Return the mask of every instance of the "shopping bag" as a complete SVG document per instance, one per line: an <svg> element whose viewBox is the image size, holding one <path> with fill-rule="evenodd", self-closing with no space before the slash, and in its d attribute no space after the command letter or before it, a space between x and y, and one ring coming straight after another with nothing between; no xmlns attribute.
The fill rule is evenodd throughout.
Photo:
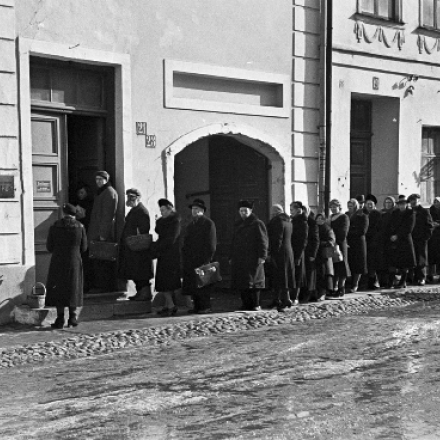
<svg viewBox="0 0 440 440"><path fill-rule="evenodd" d="M195 269L197 284L197 288L201 288L214 283L221 281L222 279L220 272L220 264L217 262L213 262L206 265L201 266Z"/></svg>

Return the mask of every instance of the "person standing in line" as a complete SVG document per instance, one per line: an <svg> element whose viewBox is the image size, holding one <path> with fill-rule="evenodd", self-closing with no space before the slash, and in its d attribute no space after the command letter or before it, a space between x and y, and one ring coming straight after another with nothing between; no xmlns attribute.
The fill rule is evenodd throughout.
<svg viewBox="0 0 440 440"><path fill-rule="evenodd" d="M105 171L99 171L95 173L95 181L98 188L98 191L94 201L88 232L88 238L89 242L94 241L115 242L115 217L118 205L118 194L112 186L109 180L111 176ZM116 271L115 263L109 261L93 260L93 275L94 273L93 288L89 291L96 293L114 290L114 275Z"/></svg>
<svg viewBox="0 0 440 440"><path fill-rule="evenodd" d="M347 237L348 251L348 257L350 269L352 276L352 286L350 290L351 294L357 292L359 285L359 281L362 275L367 273L367 256L366 235L369 225L369 218L359 206L357 199L351 199L348 203L348 214L350 218L350 225Z"/></svg>
<svg viewBox="0 0 440 440"><path fill-rule="evenodd" d="M420 194L413 194L408 197L408 202L410 203L411 207L415 214L416 220L414 228L412 232L412 236L416 258L416 266L414 272L413 283L421 286L425 285L426 279L426 266L429 264L428 259L429 258L428 251L428 241L431 237L434 228L430 211L420 205Z"/></svg>
<svg viewBox="0 0 440 440"><path fill-rule="evenodd" d="M75 219L76 213L76 208L73 204L66 203L63 207L64 217L56 222L50 227L46 245L48 251L52 253L47 280L47 288L46 305L56 307L57 311L57 318L50 326L55 329L63 329L65 322L64 312L65 307L69 307L68 327L75 327L78 325L77 316L77 307L83 306L83 270L81 254L85 252L87 248L87 238L84 226L80 222Z"/></svg>
<svg viewBox="0 0 440 440"><path fill-rule="evenodd" d="M428 242L428 247L429 265L428 267L429 273L427 277L427 283L434 283L434 277L440 267L440 197L435 197L432 205L429 209L432 218L433 224L433 232L432 236Z"/></svg>
<svg viewBox="0 0 440 440"><path fill-rule="evenodd" d="M336 241L334 232L327 222L324 214L318 214L316 217L316 222L319 232L319 248L316 259L317 275L317 288L316 301L321 301L325 299L326 295L331 295L333 291L333 284L334 268L332 258L329 254L332 254Z"/></svg>
<svg viewBox="0 0 440 440"><path fill-rule="evenodd" d="M338 246L343 256L343 261L334 263L334 272L335 276L334 283L334 288L337 287L337 291L331 295L327 295L331 298L340 298L344 296L345 292L345 284L347 277L351 276L350 268L348 262L348 257L347 236L350 225L350 221L348 216L342 212L342 206L339 200L334 199L329 202L330 209L332 213L331 218L331 227L335 233L336 241L336 246Z"/></svg>
<svg viewBox="0 0 440 440"><path fill-rule="evenodd" d="M415 225L415 214L413 210L408 207L406 198L399 196L397 203L398 208L392 212L386 233L385 239L389 244L389 251L387 255L390 268L390 273L394 278L397 268L401 275L399 283L394 288L406 288L406 282L409 269L413 269L416 265L416 261L412 237L412 232Z"/></svg>
<svg viewBox="0 0 440 440"><path fill-rule="evenodd" d="M307 244L305 251L306 277L306 290L305 296L306 302L310 300L311 302L317 301L320 297L317 291L317 271L316 260L320 243L319 232L319 228L313 212L307 207L305 207L305 212L307 216L308 229Z"/></svg>
<svg viewBox="0 0 440 440"><path fill-rule="evenodd" d="M372 290L380 289L380 285L378 275L377 273L380 267L379 264L380 260L379 255L379 241L381 226L382 214L376 209L377 201L376 197L371 194L367 194L364 212L368 217L369 222L368 229L366 234L367 256L368 282L368 288Z"/></svg>
<svg viewBox="0 0 440 440"><path fill-rule="evenodd" d="M216 228L214 222L205 215L206 209L205 202L201 199L196 199L188 206L191 210L192 220L187 226L183 239L182 253L183 271L183 295L191 296L193 300L194 308L188 311L192 313L202 314L211 312L211 296L212 285L198 288L195 269L211 262L216 250L217 241L216 234Z"/></svg>
<svg viewBox="0 0 440 440"><path fill-rule="evenodd" d="M363 210L365 206L366 200L365 196L363 194L359 194L358 196L357 194L355 198L358 203L359 207L357 208Z"/></svg>
<svg viewBox="0 0 440 440"><path fill-rule="evenodd" d="M141 201L141 194L139 190L135 188L131 188L126 191L126 206L131 209L125 218L125 222L120 241L119 254L119 268L118 273L120 278L124 280L133 280L136 287L136 295L128 298L135 301L149 301L152 299L151 286L151 280L154 276L153 271L153 265L151 253L149 249L137 251L133 251L127 246L126 241L127 237L134 236L140 234L149 234L150 230L150 218L148 210Z"/></svg>
<svg viewBox="0 0 440 440"><path fill-rule="evenodd" d="M305 257L305 250L307 245L308 229L308 221L303 204L299 201L293 201L290 206L292 229L292 246L295 264L295 281L296 287L292 299L294 305L298 304L299 300L302 302L308 302L308 297L299 297L299 295L301 288L307 289L307 281Z"/></svg>
<svg viewBox="0 0 440 440"><path fill-rule="evenodd" d="M173 205L169 200L162 198L157 202L160 208L161 216L157 219L156 224L155 231L158 235L157 241L153 243L152 248L153 257L157 259L155 282L155 290L164 295L165 303L163 309L157 313L162 316L173 316L177 313L178 309L173 300L173 293L181 288L180 244L179 242L181 230L181 218L175 210Z"/></svg>
<svg viewBox="0 0 440 440"><path fill-rule="evenodd" d="M268 238L266 228L264 224L253 212L253 202L248 200L241 200L238 204L240 219L235 223L230 257L231 271L231 286L240 292L242 303L242 310L260 311L260 290L265 287L265 280L264 263L268 254Z"/></svg>
<svg viewBox="0 0 440 440"><path fill-rule="evenodd" d="M386 237L392 213L396 210L396 202L395 198L391 196L387 196L383 203L383 208L381 211L381 226L378 238L378 265L380 276L380 283L383 288L392 288L394 285L395 277L395 273L390 272L389 262L390 260L389 256L391 251L390 247L392 243Z"/></svg>
<svg viewBox="0 0 440 440"><path fill-rule="evenodd" d="M267 264L270 266L270 275L271 286L275 293L273 305L278 308L291 304L290 295L290 291L295 288L295 271L294 258L291 244L292 226L289 216L285 213L283 207L278 204L274 204L271 209L272 217L267 226L268 237L269 241L269 252Z"/></svg>

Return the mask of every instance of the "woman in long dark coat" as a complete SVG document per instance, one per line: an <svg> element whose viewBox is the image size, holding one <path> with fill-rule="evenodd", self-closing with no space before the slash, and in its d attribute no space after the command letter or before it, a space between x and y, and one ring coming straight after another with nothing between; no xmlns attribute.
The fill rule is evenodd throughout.
<svg viewBox="0 0 440 440"><path fill-rule="evenodd" d="M305 257L307 281L307 292L304 299L313 301L317 299L317 273L316 262L319 246L319 229L315 219L314 213L308 208L307 211L308 233L307 238L307 245L305 251Z"/></svg>
<svg viewBox="0 0 440 440"><path fill-rule="evenodd" d="M382 215L376 208L377 200L375 196L369 193L366 198L364 213L368 216L369 223L366 235L367 253L368 281L368 288L374 290L379 289L380 285L378 277L378 272L380 268L379 263L380 262L379 255L379 251L380 245L379 241L381 228Z"/></svg>
<svg viewBox="0 0 440 440"><path fill-rule="evenodd" d="M269 258L271 287L275 292L275 299L274 304L277 308L282 307L283 303L287 305L290 300L290 289L295 289L295 273L294 258L291 244L292 226L289 216L285 214L282 206L277 204L272 207L272 217L267 226L267 230L269 242Z"/></svg>
<svg viewBox="0 0 440 440"><path fill-rule="evenodd" d="M319 247L316 259L317 275L317 288L318 292L316 296L316 301L324 300L326 295L330 294L330 298L333 290L333 282L334 270L332 258L329 254L331 254L336 243L336 238L333 230L326 222L325 216L319 213L316 217L316 222L318 226L319 236Z"/></svg>
<svg viewBox="0 0 440 440"><path fill-rule="evenodd" d="M264 263L267 257L268 249L268 240L266 228L263 222L252 212L253 206L253 202L245 200L239 201L239 212L241 219L235 223L232 244L230 259L231 267L231 286L240 292L243 310L250 310L259 311L260 289L265 287L265 280Z"/></svg>
<svg viewBox="0 0 440 440"><path fill-rule="evenodd" d="M142 194L135 188L131 188L126 191L127 200L125 205L131 208L130 212L126 215L124 227L121 237L119 251L119 277L125 280L133 280L137 291L136 295L129 298L130 300L141 301L152 300L150 280L154 277L151 251L149 249L145 250L137 251L130 250L126 243L127 237L142 234L149 234L150 230L150 217L147 209L140 200Z"/></svg>
<svg viewBox="0 0 440 440"><path fill-rule="evenodd" d="M388 226L385 239L388 244L387 258L390 266L390 271L393 275L398 268L401 274L401 278L396 288L405 288L408 270L414 268L416 264L414 248L411 234L415 224L415 215L412 209L408 208L406 199L402 198L397 201L398 209L393 211Z"/></svg>
<svg viewBox="0 0 440 440"><path fill-rule="evenodd" d="M68 326L78 326L76 308L83 305L83 269L81 256L81 252L85 252L87 248L87 238L84 226L80 222L75 219L76 211L75 206L66 203L63 207L64 217L53 224L50 228L46 245L48 251L52 253L46 286L47 290L46 305L57 307L57 317L55 322L50 326L61 329L64 325L64 308L68 306L69 310Z"/></svg>
<svg viewBox="0 0 440 440"><path fill-rule="evenodd" d="M176 212L172 203L166 199L160 199L158 202L162 216L156 220L156 224L155 231L158 235L158 240L153 243L152 250L153 255L157 260L155 283L155 290L162 293L165 299L165 306L158 314L171 316L176 314L178 309L173 300L173 292L181 288L180 265L180 246L179 241L181 229L181 218Z"/></svg>
<svg viewBox="0 0 440 440"><path fill-rule="evenodd" d="M436 275L436 272L440 265L440 197L435 197L433 204L429 209L431 214L434 230L433 228L433 233L428 243L429 269L429 273L426 281L432 283L434 280L434 275Z"/></svg>
<svg viewBox="0 0 440 440"><path fill-rule="evenodd" d="M381 286L385 288L393 288L394 282L395 274L389 271L390 267L388 257L390 250L389 248L391 244L387 235L387 233L392 214L396 208L396 202L395 198L391 196L387 196L384 200L383 204L383 208L381 211L381 225L377 240L378 244L377 252L378 262L377 262Z"/></svg>
<svg viewBox="0 0 440 440"><path fill-rule="evenodd" d="M363 210L359 208L359 202L353 198L348 203L350 222L349 230L347 235L348 253L348 257L350 269L352 276L352 285L350 292L354 293L358 290L360 277L368 272L367 265L367 254L366 235L369 225L369 221L368 217Z"/></svg>
<svg viewBox="0 0 440 440"><path fill-rule="evenodd" d="M334 287L337 287L337 292L330 296L335 297L343 297L345 293L345 284L347 277L351 276L350 268L348 262L347 234L350 226L350 221L348 216L341 212L342 206L339 200L335 199L330 201L330 209L332 213L330 225L335 234L336 240L336 246L338 246L343 256L343 261L334 263L335 278L334 281Z"/></svg>

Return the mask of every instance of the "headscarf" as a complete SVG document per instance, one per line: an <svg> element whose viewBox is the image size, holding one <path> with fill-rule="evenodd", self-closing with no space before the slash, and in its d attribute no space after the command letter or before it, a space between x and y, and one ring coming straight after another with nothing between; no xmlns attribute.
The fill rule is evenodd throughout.
<svg viewBox="0 0 440 440"><path fill-rule="evenodd" d="M358 200L355 198L351 198L348 203L351 203L354 207L354 209L352 213L349 213L350 217L355 214L359 209L360 206Z"/></svg>
<svg viewBox="0 0 440 440"><path fill-rule="evenodd" d="M396 205L396 201L394 197L392 196L388 196L384 199L383 206L383 212L389 212L393 211ZM385 203L388 199L389 200L393 203L393 206L391 208L387 209L385 205Z"/></svg>

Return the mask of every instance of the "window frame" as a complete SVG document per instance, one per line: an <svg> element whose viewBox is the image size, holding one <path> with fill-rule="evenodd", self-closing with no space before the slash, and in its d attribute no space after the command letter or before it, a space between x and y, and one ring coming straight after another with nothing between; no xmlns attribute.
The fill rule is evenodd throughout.
<svg viewBox="0 0 440 440"><path fill-rule="evenodd" d="M394 3L394 17L390 18L379 15L375 13L364 12L362 9L362 0L357 0L357 13L362 16L372 18L372 19L387 23L393 23L404 24L403 19L403 11L402 0L392 0ZM374 0L374 6L375 12L377 9L377 5L380 0Z"/></svg>
<svg viewBox="0 0 440 440"><path fill-rule="evenodd" d="M423 22L423 18L424 4L426 0L419 0L419 24L420 28L421 28L436 32L440 32L440 19L437 23L437 20L438 8L440 8L440 3L436 0L429 0L433 2L434 2L433 12L434 26L428 25Z"/></svg>
<svg viewBox="0 0 440 440"><path fill-rule="evenodd" d="M440 153L435 152L436 142L440 151L440 126L422 126L421 147L421 155L419 179L419 183L420 193L422 197L420 202L424 205L428 205L433 203L433 199L440 193L440 181L435 171L440 163ZM432 150L433 151L424 151L423 143L425 138L428 139L433 139L434 144ZM427 166L433 168L432 175L423 176L423 168Z"/></svg>

